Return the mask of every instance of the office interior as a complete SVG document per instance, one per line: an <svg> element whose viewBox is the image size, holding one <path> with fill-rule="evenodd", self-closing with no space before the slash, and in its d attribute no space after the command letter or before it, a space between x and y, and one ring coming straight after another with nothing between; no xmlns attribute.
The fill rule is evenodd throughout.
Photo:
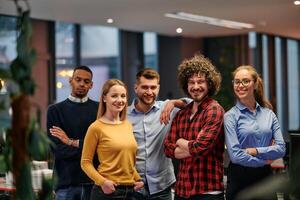
<svg viewBox="0 0 300 200"><path fill-rule="evenodd" d="M33 34L31 43L37 52L37 60L32 71L36 86L36 91L32 99L33 104L32 111L40 125L45 131L46 123L46 112L49 105L64 99L70 94L68 79L71 75L74 66L85 65L91 67L94 73L94 87L90 94L91 99L98 100L101 88L104 81L110 78L117 78L122 80L128 85L130 100L129 104L133 100L134 94L133 86L136 72L145 67L150 67L159 71L161 77L159 99L169 99L183 97L183 93L179 88L177 81L177 68L181 61L192 56L198 52L208 57L221 73L223 78L221 91L215 97L226 110L235 105L231 81L231 72L240 65L253 65L259 72L264 80L265 94L270 100L279 119L284 137L288 144L294 135L300 134L300 5L290 0L258 0L249 2L234 0L230 0L225 2L217 0L203 1L149 1L127 0L121 1L114 0L97 2L90 0L82 1L62 0L64 2L29 0L32 18ZM13 1L7 1L0 2L0 68L8 69L11 62L16 57L16 13ZM205 22L188 21L167 17L165 13L173 15L181 12L207 16L219 19L232 20L252 24L253 27L240 29L224 27ZM7 88L3 87L0 93L5 94ZM1 83L5 86L5 80L1 79ZM294 148L300 144L296 142Z"/></svg>

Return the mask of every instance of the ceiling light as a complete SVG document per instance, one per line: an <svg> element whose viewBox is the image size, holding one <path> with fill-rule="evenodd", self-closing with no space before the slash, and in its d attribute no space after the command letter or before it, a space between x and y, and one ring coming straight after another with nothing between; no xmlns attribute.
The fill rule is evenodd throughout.
<svg viewBox="0 0 300 200"><path fill-rule="evenodd" d="M107 21L107 23L111 24L112 23L115 21L111 18L108 18Z"/></svg>
<svg viewBox="0 0 300 200"><path fill-rule="evenodd" d="M178 33L182 33L183 29L179 27L179 28L176 29L177 34Z"/></svg>
<svg viewBox="0 0 300 200"><path fill-rule="evenodd" d="M294 1L295 6L296 5L300 5L300 1L299 0L295 0L297 1Z"/></svg>
<svg viewBox="0 0 300 200"><path fill-rule="evenodd" d="M210 17L198 15L182 12L179 12L175 13L166 13L165 16L168 17L173 18L190 21L202 23L229 28L236 29L242 29L246 28L249 29L254 28L254 25L247 23L245 23L234 21L229 20L221 19Z"/></svg>

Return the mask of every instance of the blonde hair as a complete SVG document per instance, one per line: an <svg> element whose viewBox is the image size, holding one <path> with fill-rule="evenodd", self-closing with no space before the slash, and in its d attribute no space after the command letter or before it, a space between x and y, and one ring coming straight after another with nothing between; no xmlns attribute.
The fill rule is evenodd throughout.
<svg viewBox="0 0 300 200"><path fill-rule="evenodd" d="M232 72L233 78L234 78L237 72L244 69L245 70L247 70L251 75L253 79L254 83L257 83L257 86L254 92L254 96L256 101L263 107L266 107L270 109L273 109L273 107L272 105L266 97L265 98L264 92L263 81L262 79L254 67L249 65L242 65L244 66L240 66L234 70L233 74Z"/></svg>
<svg viewBox="0 0 300 200"><path fill-rule="evenodd" d="M100 96L98 111L97 115L97 119L101 118L105 113L107 108L106 105L106 104L103 99L104 96L109 92L110 88L116 85L119 85L124 87L126 91L126 95L127 101L124 108L120 113L120 120L122 120L122 121L126 119L126 116L128 104L127 105L128 99L128 91L127 87L124 82L120 81L122 80L114 79L108 79L104 84L102 88L102 92Z"/></svg>

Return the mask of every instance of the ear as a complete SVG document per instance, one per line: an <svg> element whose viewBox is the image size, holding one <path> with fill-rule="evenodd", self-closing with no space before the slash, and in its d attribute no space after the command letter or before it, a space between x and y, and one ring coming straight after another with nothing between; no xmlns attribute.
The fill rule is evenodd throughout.
<svg viewBox="0 0 300 200"><path fill-rule="evenodd" d="M93 85L93 80L90 85L90 89L92 89Z"/></svg>
<svg viewBox="0 0 300 200"><path fill-rule="evenodd" d="M134 86L134 90L136 94L137 92L137 90L138 86L135 82Z"/></svg>
<svg viewBox="0 0 300 200"><path fill-rule="evenodd" d="M106 104L106 95L103 95L102 99L104 103L105 102Z"/></svg>
<svg viewBox="0 0 300 200"><path fill-rule="evenodd" d="M71 76L69 79L69 84L71 84L73 78Z"/></svg>

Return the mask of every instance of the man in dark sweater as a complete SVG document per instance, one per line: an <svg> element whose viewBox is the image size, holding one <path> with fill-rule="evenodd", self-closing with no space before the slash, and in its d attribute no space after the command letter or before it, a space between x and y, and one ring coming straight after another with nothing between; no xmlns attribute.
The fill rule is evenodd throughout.
<svg viewBox="0 0 300 200"><path fill-rule="evenodd" d="M74 69L73 74L69 81L72 89L71 93L67 99L61 102L49 106L47 114L47 130L48 136L55 145L51 148L54 156L54 171L57 178L57 184L55 189L56 193L56 200L89 200L91 187L93 183L92 182L81 169L80 163L83 141L87 130L90 124L96 120L97 111L98 107L98 103L88 98L87 93L93 87L92 77L93 75L91 70L85 66L79 66Z"/></svg>

